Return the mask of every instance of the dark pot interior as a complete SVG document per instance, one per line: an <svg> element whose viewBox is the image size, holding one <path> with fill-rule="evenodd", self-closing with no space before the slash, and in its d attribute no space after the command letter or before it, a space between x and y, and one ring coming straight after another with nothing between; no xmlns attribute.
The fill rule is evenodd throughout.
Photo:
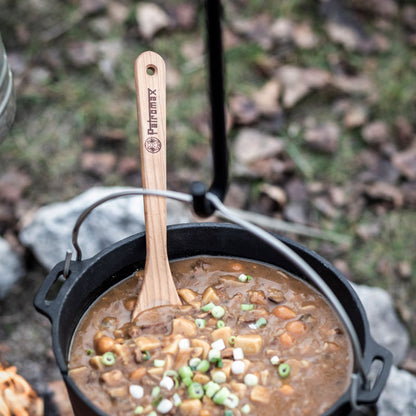
<svg viewBox="0 0 416 416"><path fill-rule="evenodd" d="M67 369L67 362L72 336L78 323L89 306L104 292L129 275L135 270L144 266L146 251L144 234L141 233L119 242L88 260L72 262L69 276L53 300L47 300L51 288L63 271L63 263L58 264L50 273L35 296L35 306L37 310L48 317L52 323L53 347L57 362L68 388L75 415L106 415L87 400L68 376ZM173 226L168 228L168 253L171 260L200 255L216 255L238 257L270 263L298 276L304 280L309 280L280 253L241 228L226 224L211 224L205 223ZM359 386L357 392L357 403L364 405L371 405L375 403L385 384L391 364L391 353L374 342L370 335L368 324L363 308L357 296L346 279L332 265L312 251L290 240L278 237L307 262L323 279L339 299L353 324L360 342L365 369L368 371L373 361L377 360L382 363L382 367L372 386L368 387ZM347 415L352 414L350 399L350 389L323 415Z"/></svg>

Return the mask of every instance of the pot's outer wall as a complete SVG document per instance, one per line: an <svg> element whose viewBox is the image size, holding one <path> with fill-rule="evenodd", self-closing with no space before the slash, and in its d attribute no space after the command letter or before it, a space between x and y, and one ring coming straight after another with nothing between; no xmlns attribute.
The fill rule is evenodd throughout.
<svg viewBox="0 0 416 416"><path fill-rule="evenodd" d="M50 273L35 297L35 307L51 320L53 347L57 363L65 380L74 410L76 416L106 415L87 400L68 375L67 363L72 337L78 323L88 308L101 294L137 269L144 266L146 251L144 233L140 233L119 242L86 261L71 263L70 274L54 300L46 301L49 290L63 270L63 263L58 264ZM306 278L297 268L277 251L245 230L229 224L204 223L180 225L168 227L168 255L171 260L200 255L218 255L244 258L273 264L305 280ZM368 324L362 304L346 279L328 262L310 250L290 240L278 237L296 252L321 276L338 298L352 321L364 353L363 361L367 370L375 358L380 358L384 362L385 371L377 389L369 395L361 391L358 396L365 403L371 403L377 400L388 374L391 363L391 354L374 342L370 335ZM349 391L347 391L330 410L323 415L350 415Z"/></svg>

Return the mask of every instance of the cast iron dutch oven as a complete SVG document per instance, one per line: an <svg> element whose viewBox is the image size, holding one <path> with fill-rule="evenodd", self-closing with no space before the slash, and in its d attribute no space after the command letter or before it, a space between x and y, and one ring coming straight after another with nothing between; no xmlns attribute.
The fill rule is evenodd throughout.
<svg viewBox="0 0 416 416"><path fill-rule="evenodd" d="M67 387L74 411L76 416L104 416L106 415L84 396L69 376L67 363L73 334L81 318L95 300L106 291L138 269L144 266L146 254L145 234L140 233L116 243L90 259L79 261L71 261L69 275L54 299L48 300L48 294L60 276L64 274L65 262L61 262L54 267L41 286L34 300L36 309L52 321L52 332L53 348L57 362ZM358 406L371 406L376 402L386 382L391 365L392 357L390 352L376 343L370 335L368 322L363 307L354 291L344 276L328 262L314 252L295 242L283 237L276 237L280 242L284 243L313 268L336 296L352 323L359 342L361 364L364 372L368 373L373 362L381 363L381 368L371 382L363 380L361 376L356 374L346 392L324 415L353 415ZM298 266L277 250L239 226L228 224L208 223L168 226L168 253L170 261L200 255L229 256L264 262L277 266L308 282L309 280Z"/></svg>

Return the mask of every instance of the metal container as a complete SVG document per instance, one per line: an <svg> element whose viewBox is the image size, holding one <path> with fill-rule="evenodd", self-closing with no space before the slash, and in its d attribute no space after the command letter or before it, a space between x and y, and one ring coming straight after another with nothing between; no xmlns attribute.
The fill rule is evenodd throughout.
<svg viewBox="0 0 416 416"><path fill-rule="evenodd" d="M8 62L5 48L0 34L0 143L4 140L14 120L15 112L15 93L12 74Z"/></svg>
<svg viewBox="0 0 416 416"><path fill-rule="evenodd" d="M146 255L145 234L141 233L121 241L113 245L90 259L62 262L55 266L44 281L35 298L35 308L52 322L53 351L69 393L75 416L105 416L104 412L96 407L80 390L68 374L68 360L72 338L78 324L86 311L105 291L130 275L137 269L144 266ZM278 241L286 246L314 270L339 301L353 326L352 331L357 336L359 360L364 379L359 371L351 373L351 382L348 389L330 409L321 416L355 416L361 407L367 409L375 404L386 382L392 362L392 354L373 340L362 304L346 278L328 262L309 249L283 237L276 237ZM170 260L185 258L201 255L212 255L236 257L268 263L279 267L311 283L301 268L280 252L244 229L234 225L202 223L172 226L168 228L168 254ZM56 282L63 274L68 276L55 298L50 299L50 295ZM379 370L371 379L367 377L374 362L379 364Z"/></svg>

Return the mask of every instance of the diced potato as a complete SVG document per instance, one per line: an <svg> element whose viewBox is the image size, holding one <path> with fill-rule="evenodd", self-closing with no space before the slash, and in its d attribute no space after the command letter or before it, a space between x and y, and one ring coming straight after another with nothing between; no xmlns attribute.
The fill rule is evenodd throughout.
<svg viewBox="0 0 416 416"><path fill-rule="evenodd" d="M218 304L220 301L220 299L216 291L213 287L207 287L203 293L202 298L202 302L203 304L207 304L211 302L215 304Z"/></svg>
<svg viewBox="0 0 416 416"><path fill-rule="evenodd" d="M217 341L218 339L222 339L227 347L228 345L229 347L229 340L232 334L232 330L231 327L225 326L225 327L217 329L213 331L212 330L211 337L212 341Z"/></svg>
<svg viewBox="0 0 416 416"><path fill-rule="evenodd" d="M243 334L237 336L235 340L235 348L242 348L245 354L256 354L260 352L263 343L263 339L261 335L257 334Z"/></svg>
<svg viewBox="0 0 416 416"><path fill-rule="evenodd" d="M184 338L180 335L176 335L172 337L168 337L171 339L167 343L162 350L163 353L175 355L176 354L178 350L178 346L180 339Z"/></svg>
<svg viewBox="0 0 416 416"><path fill-rule="evenodd" d="M199 294L190 289L186 288L182 288L184 289L179 289L178 292L179 296L187 303L189 304L190 302L194 301L198 298Z"/></svg>
<svg viewBox="0 0 416 416"><path fill-rule="evenodd" d="M215 373L216 372L220 371L226 374L227 379L229 379L231 372L231 367L233 360L225 359L222 360L223 363L223 367L221 368L215 368L210 371L211 379Z"/></svg>
<svg viewBox="0 0 416 416"><path fill-rule="evenodd" d="M125 345L119 344L115 344L113 348L114 353L119 357L121 358L123 364L126 365L127 365L131 357L129 348Z"/></svg>
<svg viewBox="0 0 416 416"><path fill-rule="evenodd" d="M89 360L89 364L95 369L99 370L103 370L106 368L104 364L102 363L101 358L103 357L99 356L94 356Z"/></svg>
<svg viewBox="0 0 416 416"><path fill-rule="evenodd" d="M113 398L117 398L126 397L128 393L128 391L127 386L117 386L119 387L114 387L106 389L107 393Z"/></svg>
<svg viewBox="0 0 416 416"><path fill-rule="evenodd" d="M177 318L172 320L172 334L180 334L186 337L192 337L196 334L197 330L197 327L195 323L187 319L183 318Z"/></svg>
<svg viewBox="0 0 416 416"><path fill-rule="evenodd" d="M204 351L202 347L194 347L192 348L191 357L194 358L201 358L202 354L203 356Z"/></svg>
<svg viewBox="0 0 416 416"><path fill-rule="evenodd" d="M257 290L251 290L247 293L249 293L249 299L250 303L260 305L265 305L267 304L267 300L266 296L263 291Z"/></svg>
<svg viewBox="0 0 416 416"><path fill-rule="evenodd" d="M260 383L265 386L269 384L270 377L270 373L269 370L264 370L260 372Z"/></svg>
<svg viewBox="0 0 416 416"><path fill-rule="evenodd" d="M197 372L194 376L193 378L193 382L196 382L202 385L206 384L207 383L211 380L209 376L205 374Z"/></svg>
<svg viewBox="0 0 416 416"><path fill-rule="evenodd" d="M164 368L162 367L153 367L149 369L148 368L147 372L149 375L157 379L161 378L162 377L164 372Z"/></svg>
<svg viewBox="0 0 416 416"><path fill-rule="evenodd" d="M235 393L240 399L244 397L245 397L247 390L247 385L243 384L245 383L240 383L233 380L230 384L231 387Z"/></svg>
<svg viewBox="0 0 416 416"><path fill-rule="evenodd" d="M108 385L111 386L119 385L123 380L123 373L119 370L113 370L106 372L101 375L101 380Z"/></svg>
<svg viewBox="0 0 416 416"><path fill-rule="evenodd" d="M207 409L201 409L198 415L199 416L211 416L211 412Z"/></svg>
<svg viewBox="0 0 416 416"><path fill-rule="evenodd" d="M255 402L259 402L264 404L268 404L270 400L270 392L269 388L263 386L257 385L252 388L252 389L250 393L250 399Z"/></svg>
<svg viewBox="0 0 416 416"><path fill-rule="evenodd" d="M138 368L131 372L129 376L130 379L136 381L142 378L146 373L146 368L144 367L138 367Z"/></svg>
<svg viewBox="0 0 416 416"><path fill-rule="evenodd" d="M202 407L202 403L200 400L196 399L185 399L187 400L183 400L179 407L182 415L185 416L199 416L199 412L201 411Z"/></svg>
<svg viewBox="0 0 416 416"><path fill-rule="evenodd" d="M175 360L173 367L178 370L179 369L184 366L187 365L191 356L192 349L190 348L186 348L184 349L180 349L177 354Z"/></svg>
<svg viewBox="0 0 416 416"><path fill-rule="evenodd" d="M90 369L86 366L82 366L82 367L75 368L70 370L69 373L71 377L78 385L85 384L90 373Z"/></svg>
<svg viewBox="0 0 416 416"><path fill-rule="evenodd" d="M203 340L199 339L192 339L191 342L191 346L195 348L199 348L198 347L202 348L203 351L202 356L205 360L208 356L208 353L211 348L209 343Z"/></svg>
<svg viewBox="0 0 416 416"><path fill-rule="evenodd" d="M154 349L159 348L161 344L160 340L154 337L145 336L141 336L141 337L136 338L135 343L138 348L142 351L150 351Z"/></svg>

